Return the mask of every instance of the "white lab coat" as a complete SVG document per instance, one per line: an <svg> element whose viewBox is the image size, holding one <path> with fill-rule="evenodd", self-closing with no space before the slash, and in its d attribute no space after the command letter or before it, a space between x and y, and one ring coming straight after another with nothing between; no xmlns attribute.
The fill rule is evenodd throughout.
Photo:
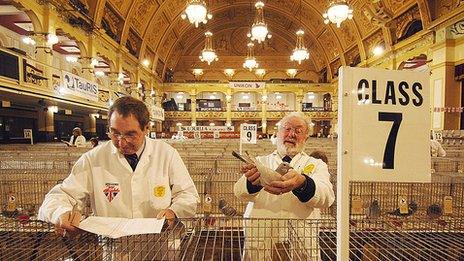
<svg viewBox="0 0 464 261"><path fill-rule="evenodd" d="M47 194L38 214L39 220L56 223L60 215L72 209L72 204L77 201L81 210L83 206L83 200L86 196L90 196L91 207L96 216L120 217L130 218L155 217L161 210L169 208L180 218L191 217L195 215L197 204L199 197L193 182L184 164L177 151L163 141L150 139L145 137L146 145L134 173L123 155L119 153L111 141L102 144L82 155L73 167L71 173L61 184L56 186Z"/></svg>
<svg viewBox="0 0 464 261"><path fill-rule="evenodd" d="M75 140L74 146L79 147L84 147L88 146L86 144L86 139L83 135L79 135L78 137L77 135L76 142ZM70 141L70 145L73 145L74 135L71 135Z"/></svg>
<svg viewBox="0 0 464 261"><path fill-rule="evenodd" d="M316 186L315 195L307 202L302 202L291 192L285 193L281 195L275 195L267 192L263 189L255 194L250 195L246 187L246 177L242 176L234 185L234 194L240 199L253 202L253 208L250 213L250 218L272 218L272 220L260 221L249 221L246 232L247 236L247 242L246 247L248 250L247 259L253 260L268 259L273 255L271 249L281 242L288 242L295 238L300 238L304 243L306 249L312 249L305 254L311 256L312 261L319 259L319 253L317 245L317 231L318 227L309 223L296 229L288 229L289 223L285 221L280 221L277 219L316 219L320 218L320 208L326 208L331 206L335 199L333 188L327 166L322 160L313 158L303 152L296 155L289 164L297 171L306 174L314 180ZM256 157L260 162L271 169L276 169L282 162L281 156L275 151L271 154L266 156ZM293 252L294 259L301 259L301 256L297 256ZM260 237L261 241L253 240Z"/></svg>
<svg viewBox="0 0 464 261"><path fill-rule="evenodd" d="M430 150L431 156L436 157L444 157L446 156L446 152L443 148L441 144L436 140L430 140Z"/></svg>

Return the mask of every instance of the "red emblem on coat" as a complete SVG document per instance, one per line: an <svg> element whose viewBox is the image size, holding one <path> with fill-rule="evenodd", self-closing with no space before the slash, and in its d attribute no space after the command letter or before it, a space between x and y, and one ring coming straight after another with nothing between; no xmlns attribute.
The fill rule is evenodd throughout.
<svg viewBox="0 0 464 261"><path fill-rule="evenodd" d="M109 201L110 202L115 198L120 191L118 183L105 183L106 187L103 190L103 192Z"/></svg>

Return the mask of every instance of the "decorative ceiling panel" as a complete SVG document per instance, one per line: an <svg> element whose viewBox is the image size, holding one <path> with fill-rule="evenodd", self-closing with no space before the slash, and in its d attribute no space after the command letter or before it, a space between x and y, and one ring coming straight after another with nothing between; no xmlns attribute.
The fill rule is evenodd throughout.
<svg viewBox="0 0 464 261"><path fill-rule="evenodd" d="M126 17L129 11L129 9L133 1L123 0L108 0L109 3L124 17Z"/></svg>
<svg viewBox="0 0 464 261"><path fill-rule="evenodd" d="M180 13L182 13L186 6L187 1L185 0L171 0L168 5L163 5L163 10L169 20L169 21L173 21Z"/></svg>
<svg viewBox="0 0 464 261"><path fill-rule="evenodd" d="M130 21L132 24L132 28L133 28L141 35L142 35L146 28L151 16L153 15L159 6L156 0L145 0L137 2L133 12L132 11Z"/></svg>
<svg viewBox="0 0 464 261"><path fill-rule="evenodd" d="M155 50L159 41L161 40L165 31L169 25L167 18L163 15L157 16L157 19L153 21L152 25L150 25L151 27L147 30L150 30L147 34L148 39L146 40L148 46Z"/></svg>
<svg viewBox="0 0 464 261"><path fill-rule="evenodd" d="M330 30L326 30L319 36L319 40L321 44L324 48L326 53L329 60L329 61L333 60L336 56L338 56L340 52L337 46L336 36Z"/></svg>
<svg viewBox="0 0 464 261"><path fill-rule="evenodd" d="M167 35L158 49L158 54L161 59L165 61L167 60L167 55L171 48L175 43L177 39L177 36L174 34L176 33L171 32L171 33Z"/></svg>

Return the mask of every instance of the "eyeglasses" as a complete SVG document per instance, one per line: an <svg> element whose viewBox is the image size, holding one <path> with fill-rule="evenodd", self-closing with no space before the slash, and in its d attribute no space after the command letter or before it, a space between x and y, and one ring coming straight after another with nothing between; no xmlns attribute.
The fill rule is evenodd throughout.
<svg viewBox="0 0 464 261"><path fill-rule="evenodd" d="M107 132L107 134L110 138L118 140L124 139L127 142L132 142L136 140L138 136L137 134L123 134L115 133L110 130L110 131Z"/></svg>
<svg viewBox="0 0 464 261"><path fill-rule="evenodd" d="M296 135L300 135L304 133L305 131L305 129L301 127L297 127L283 126L283 128L285 132L286 133L290 133L292 130Z"/></svg>

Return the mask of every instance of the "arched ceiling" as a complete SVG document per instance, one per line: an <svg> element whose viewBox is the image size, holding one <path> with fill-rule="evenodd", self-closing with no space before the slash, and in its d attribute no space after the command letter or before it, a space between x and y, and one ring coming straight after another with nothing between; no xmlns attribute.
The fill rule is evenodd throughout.
<svg viewBox="0 0 464 261"><path fill-rule="evenodd" d="M317 72L326 68L331 76L340 65L350 64L355 60L370 58L370 50L375 44L383 43L387 49L395 43L406 27L413 20L421 20L425 28L433 20L460 6L458 0L438 1L432 6L428 0L351 0L346 1L354 11L354 19L343 22L340 28L330 24L325 26L322 15L328 8L330 0L265 0L264 14L273 37L269 43L257 47L256 54L260 56L278 58L284 68L297 67L287 59L284 66L284 57L288 58L295 44L295 31L301 27L305 30L305 41L310 53L310 60L299 67ZM152 63L180 70L199 65L198 55L204 45L204 33L207 29L213 32L214 47L218 49L220 61L218 68L222 68L221 61L227 63L228 60L220 57L245 57L246 39L245 34L250 26L255 15L254 0L207 0L208 9L213 14L213 18L207 25L196 28L181 17L188 0L72 0L79 1L88 7L89 13L97 27L102 27L110 36L140 59L151 59ZM185 65L185 60L191 60L191 65ZM182 69L177 65L184 64ZM197 62L192 58L197 56Z"/></svg>

